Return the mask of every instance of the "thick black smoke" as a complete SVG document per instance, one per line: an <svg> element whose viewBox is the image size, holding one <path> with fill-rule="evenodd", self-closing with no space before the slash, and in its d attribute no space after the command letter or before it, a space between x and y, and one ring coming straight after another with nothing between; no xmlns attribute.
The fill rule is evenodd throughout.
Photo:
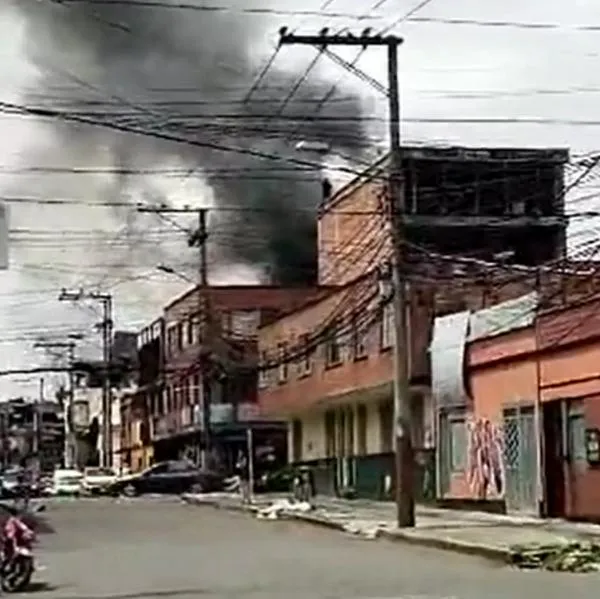
<svg viewBox="0 0 600 599"><path fill-rule="evenodd" d="M14 0L14 7L27 17L29 55L43 73L36 93L59 97L61 107L83 110L75 105L83 87L89 96L95 92L99 103L88 103L85 115L160 131L172 131L203 142L211 141L300 159L294 144L300 139L325 140L346 156L359 156L362 135L360 98L344 93L346 99L319 113L335 119L314 119L315 103L306 100L323 97L333 84L311 72L283 114L299 116L298 120L277 117L278 107L305 68L296 73L272 68L252 102L238 103L255 79L258 68L251 49L279 25L238 10L226 13L136 6L137 2L59 2L32 0ZM219 204L244 208L238 213L220 213L213 237L223 259L266 267L275 282L290 284L309 281L315 275L315 210L321 198L319 173L290 173L291 164L256 159L243 154L226 153L138 136L127 139L127 149L134 156L143 155L147 164L161 165L168 157L176 155L209 183ZM95 132L91 127L61 128L56 133L65 134L64 143L75 140L114 151L118 164L129 162L122 157L123 135ZM243 10L245 0L227 3ZM182 87L196 91L182 95ZM106 108L110 101L119 108Z"/></svg>

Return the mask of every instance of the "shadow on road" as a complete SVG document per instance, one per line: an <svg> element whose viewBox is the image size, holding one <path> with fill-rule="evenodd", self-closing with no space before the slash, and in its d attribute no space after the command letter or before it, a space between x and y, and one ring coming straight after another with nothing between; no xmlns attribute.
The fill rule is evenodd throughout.
<svg viewBox="0 0 600 599"><path fill-rule="evenodd" d="M40 581L37 581L30 583L30 584L24 594L39 593L55 591L58 587L52 585L46 582Z"/></svg>
<svg viewBox="0 0 600 599"><path fill-rule="evenodd" d="M164 598L165 599L207 594L211 593L208 589L193 588L189 588L187 589L154 591L141 591L132 593L103 595L88 595L77 598L79 599L160 599Z"/></svg>

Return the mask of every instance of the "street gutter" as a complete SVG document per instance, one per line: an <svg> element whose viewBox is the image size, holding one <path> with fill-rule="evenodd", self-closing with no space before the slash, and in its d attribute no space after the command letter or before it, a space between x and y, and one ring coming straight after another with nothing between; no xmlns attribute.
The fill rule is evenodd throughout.
<svg viewBox="0 0 600 599"><path fill-rule="evenodd" d="M497 562L508 564L513 563L513 552L508 548L504 548L471 543L448 538L437 538L420 534L415 529L377 530L375 538L395 542L405 543L459 553L467 555L480 557ZM290 512L283 511L278 515L279 520L291 520L349 534L345 523L308 513ZM199 506L208 506L217 509L246 513L256 514L266 506L254 505L228 504L216 499L200 499L196 497L183 495L182 500L189 504Z"/></svg>

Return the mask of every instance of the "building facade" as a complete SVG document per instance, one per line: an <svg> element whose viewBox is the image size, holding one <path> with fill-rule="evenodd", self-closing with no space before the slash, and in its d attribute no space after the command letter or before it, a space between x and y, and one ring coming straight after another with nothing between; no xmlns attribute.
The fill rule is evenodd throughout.
<svg viewBox="0 0 600 599"><path fill-rule="evenodd" d="M259 329L260 368L259 401L265 411L289 421L289 458L292 463L312 465L319 491L330 493L351 492L381 498L392 496L394 484L393 451L393 375L394 318L388 294L382 289L381 268L390 258L391 244L388 220L387 162L386 158L326 200L320 212L318 232L319 282L327 287L323 295ZM436 315L484 308L534 290L540 279L555 276L534 266L561 255L565 243L562 195L562 167L568 155L565 151L488 150L407 148L403 150L404 191L406 207L403 254L407 283L408 355L412 403L412 430L417 470L417 496L434 498L437 490L437 408L431 394L431 365L429 351L433 322ZM538 193L516 207L523 176ZM504 254L501 259L488 260L501 250Z"/></svg>
<svg viewBox="0 0 600 599"><path fill-rule="evenodd" d="M466 344L464 397L444 406L439 412L440 460L439 495L444 498L500 504L503 509L552 517L599 521L600 411L598 407L599 387L597 365L600 354L600 302L596 292L572 301L565 307L531 312L504 330L488 331Z"/></svg>
<svg viewBox="0 0 600 599"><path fill-rule="evenodd" d="M163 409L163 397L165 374L165 319L160 317L139 332L137 338L137 388L122 395L120 410L121 425L120 430L121 459L122 467L137 472L150 466L154 460L154 449L152 441L160 435L160 415Z"/></svg>
<svg viewBox="0 0 600 599"><path fill-rule="evenodd" d="M150 406L151 434L155 461L185 457L199 462L203 448L211 451L210 459L220 461L222 466L231 467L236 452L245 445L246 429L253 428L257 443L263 438L281 439L284 424L263 416L257 405L257 330L260 325L283 311L292 309L317 291L313 289L269 286L213 286L201 292L197 287L164 308L164 372L162 399Z"/></svg>
<svg viewBox="0 0 600 599"><path fill-rule="evenodd" d="M403 147L402 170L405 182L403 188L405 211L402 235L407 242L404 252L410 258L414 246L439 254L476 258L493 262L501 255L503 262L531 266L560 258L565 251L566 223L564 216L564 167L569 157L568 150L546 149ZM336 191L324 204L320 212L318 227L318 251L319 283L326 285L343 284L365 273L390 248L386 233L389 158L384 158L347 185Z"/></svg>
<svg viewBox="0 0 600 599"><path fill-rule="evenodd" d="M59 467L63 460L64 442L64 418L61 406L57 402L28 400L21 398L8 400L0 405L0 451L3 467L18 466L23 458L31 458L36 460L41 472L51 472L55 467Z"/></svg>

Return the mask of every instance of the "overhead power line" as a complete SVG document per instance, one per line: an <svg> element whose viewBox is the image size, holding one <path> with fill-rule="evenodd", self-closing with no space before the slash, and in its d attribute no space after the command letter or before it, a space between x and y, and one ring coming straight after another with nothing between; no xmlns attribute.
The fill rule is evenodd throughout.
<svg viewBox="0 0 600 599"><path fill-rule="evenodd" d="M357 13L316 10L296 9L292 10L258 7L239 7L224 5L208 4L201 4L189 2L168 2L157 0L53 0L54 2L66 5L86 4L92 6L129 6L139 8L160 9L215 13L228 13L250 15L294 16L307 17L321 17L331 19L351 19L359 21L372 20L381 20L384 15L362 15Z"/></svg>

